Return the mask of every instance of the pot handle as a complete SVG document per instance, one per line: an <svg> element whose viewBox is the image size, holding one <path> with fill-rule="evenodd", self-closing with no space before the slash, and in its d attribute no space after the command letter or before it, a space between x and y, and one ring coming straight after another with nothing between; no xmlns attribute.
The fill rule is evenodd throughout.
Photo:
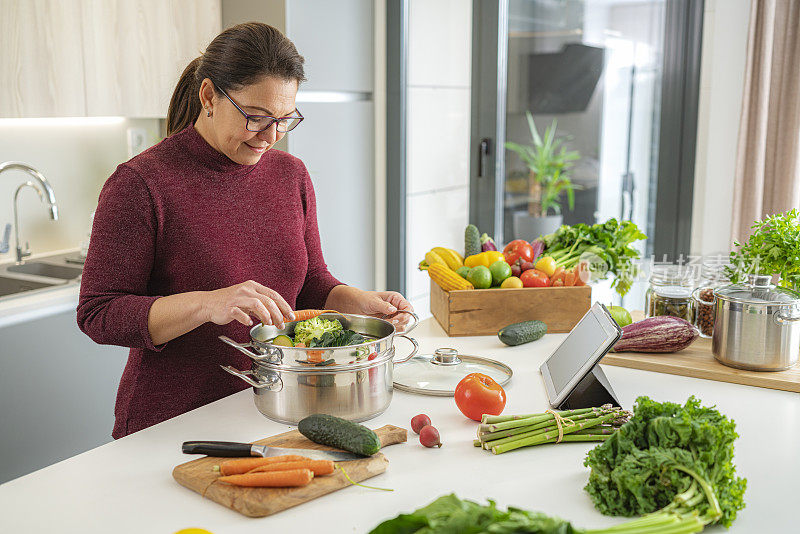
<svg viewBox="0 0 800 534"><path fill-rule="evenodd" d="M266 360L271 361L275 360L273 353L268 352L265 354L258 354L247 349L250 348L257 348L253 343L247 343L241 344L234 341L226 336L219 336L219 339L225 343L235 348L255 361L262 361Z"/></svg>
<svg viewBox="0 0 800 534"><path fill-rule="evenodd" d="M271 391L281 391L283 384L281 378L277 373L271 374L268 379L261 381L252 380L253 372L251 371L240 371L231 366L221 366L220 367L227 372L241 379L255 388L259 389L263 389L265 388Z"/></svg>
<svg viewBox="0 0 800 534"><path fill-rule="evenodd" d="M796 322L800 321L800 316L790 316L784 315L782 310L778 310L773 316L774 321L777 325L782 326L786 326Z"/></svg>
<svg viewBox="0 0 800 534"><path fill-rule="evenodd" d="M419 324L420 320L417 314L413 312L405 310L398 310L392 314L383 314L383 318L389 317L390 315L394 315L400 313L406 313L411 315L415 319L411 326L403 331L403 334L408 334Z"/></svg>
<svg viewBox="0 0 800 534"><path fill-rule="evenodd" d="M414 346L413 351L409 355L404 358L400 360L393 360L393 364L401 364L406 362L416 355L419 349L419 345L417 341L413 338L409 337L404 334L399 334L398 336L406 339L411 342Z"/></svg>

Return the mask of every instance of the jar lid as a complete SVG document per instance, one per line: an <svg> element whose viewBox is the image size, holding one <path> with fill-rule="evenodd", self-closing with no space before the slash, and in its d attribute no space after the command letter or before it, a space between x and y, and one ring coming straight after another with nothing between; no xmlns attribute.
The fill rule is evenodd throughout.
<svg viewBox="0 0 800 534"><path fill-rule="evenodd" d="M771 276L751 275L748 284L734 284L725 286L718 288L714 291L714 295L724 300L747 304L758 304L767 305L771 304L780 305L795 305L800 304L800 295L793 291L786 288L776 287L771 284Z"/></svg>
<svg viewBox="0 0 800 534"><path fill-rule="evenodd" d="M670 285L688 287L692 285L695 277L692 269L685 265L658 265L653 268L650 278L651 283L659 285Z"/></svg>
<svg viewBox="0 0 800 534"><path fill-rule="evenodd" d="M480 373L489 376L502 386L508 383L513 373L507 365L497 361L476 356L459 354L457 350L452 348L439 348L432 354L420 354L401 364L395 365L394 370L394 385L396 389L413 393L437 396L453 396L457 384L467 375L473 373Z"/></svg>

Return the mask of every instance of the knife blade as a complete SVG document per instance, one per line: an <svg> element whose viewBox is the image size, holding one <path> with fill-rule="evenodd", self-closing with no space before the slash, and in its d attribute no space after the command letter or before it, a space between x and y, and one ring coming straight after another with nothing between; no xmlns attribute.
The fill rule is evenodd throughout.
<svg viewBox="0 0 800 534"><path fill-rule="evenodd" d="M366 457L354 453L335 451L326 451L310 449L282 448L247 443L212 441L187 441L182 444L182 452L186 454L201 454L218 457L268 457L286 455L300 455L315 460L322 460L343 461L361 459Z"/></svg>

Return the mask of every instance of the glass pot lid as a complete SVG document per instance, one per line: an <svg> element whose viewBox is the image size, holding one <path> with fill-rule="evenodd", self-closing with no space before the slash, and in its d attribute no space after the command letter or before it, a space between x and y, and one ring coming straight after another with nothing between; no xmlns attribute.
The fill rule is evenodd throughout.
<svg viewBox="0 0 800 534"><path fill-rule="evenodd" d="M771 276L750 275L748 284L733 284L718 288L714 292L715 296L723 300L746 304L787 306L791 306L800 304L800 295L788 289L771 285Z"/></svg>
<svg viewBox="0 0 800 534"><path fill-rule="evenodd" d="M506 385L512 377L513 371L506 365L497 361L476 356L459 354L455 348L439 348L432 354L421 354L411 358L408 362L396 365L393 372L394 378L394 387L399 390L421 394L437 396L453 396L457 384L467 375L473 373L479 373L489 376L502 386Z"/></svg>

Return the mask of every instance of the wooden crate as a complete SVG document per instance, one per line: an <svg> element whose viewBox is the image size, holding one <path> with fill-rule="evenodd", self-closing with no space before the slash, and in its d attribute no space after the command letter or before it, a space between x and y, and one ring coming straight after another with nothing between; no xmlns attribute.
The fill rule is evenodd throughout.
<svg viewBox="0 0 800 534"><path fill-rule="evenodd" d="M587 286L574 287L525 288L465 290L447 292L441 289L435 282L431 281L431 295L430 300L431 312L449 336L494 335L502 328L513 323L529 320L539 320L547 324L548 333L568 333L591 307L591 288Z"/></svg>

